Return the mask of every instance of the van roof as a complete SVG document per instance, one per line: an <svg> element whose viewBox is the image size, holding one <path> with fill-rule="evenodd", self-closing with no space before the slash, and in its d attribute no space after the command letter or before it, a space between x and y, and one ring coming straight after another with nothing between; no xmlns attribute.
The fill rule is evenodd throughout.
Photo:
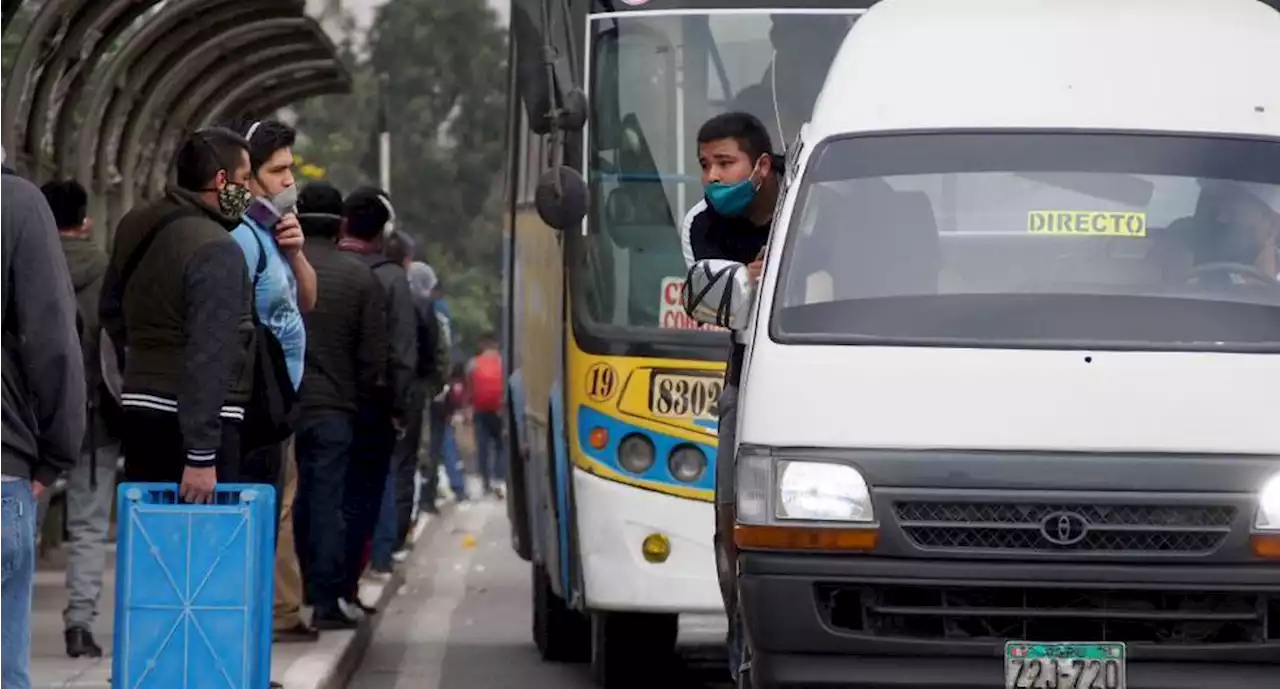
<svg viewBox="0 0 1280 689"><path fill-rule="evenodd" d="M978 128L1033 128L1213 132L1280 137L1280 82L1274 67L1280 64L1280 11L1255 0L885 0L872 7L853 27L833 63L810 123L810 141L849 132Z"/></svg>

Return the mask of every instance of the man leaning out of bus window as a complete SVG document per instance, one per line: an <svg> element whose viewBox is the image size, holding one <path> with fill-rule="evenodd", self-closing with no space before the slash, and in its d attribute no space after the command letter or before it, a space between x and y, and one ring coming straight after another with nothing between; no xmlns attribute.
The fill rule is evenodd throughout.
<svg viewBox="0 0 1280 689"><path fill-rule="evenodd" d="M713 117L702 125L696 137L704 196L685 216L681 229L682 250L688 268L705 259L729 260L745 264L752 280L759 280L780 186L781 166L775 166L769 131L755 116L742 112L729 112ZM730 670L736 680L742 657L740 625L736 615L736 599L732 563L737 559L732 537L735 515L734 460L738 388L745 350L742 334L734 333L722 396L719 402L719 431L716 468L716 516L715 546L722 597L731 622L728 641Z"/></svg>

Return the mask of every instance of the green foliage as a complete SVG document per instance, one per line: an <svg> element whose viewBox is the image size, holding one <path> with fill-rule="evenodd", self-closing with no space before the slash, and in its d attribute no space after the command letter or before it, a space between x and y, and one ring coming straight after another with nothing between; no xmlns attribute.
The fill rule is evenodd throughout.
<svg viewBox="0 0 1280 689"><path fill-rule="evenodd" d="M478 335L497 328L501 298L501 190L505 156L507 68L506 32L483 0L391 0L380 9L367 37L367 55L363 56L350 44L341 47L355 79L351 96L318 98L300 106L298 126L303 137L296 152L308 164L324 168L324 176L344 192L377 181L376 139L371 130L375 122L379 79L385 79L387 115L392 144L390 190L397 214L397 227L412 234L418 242L417 259L430 263L440 277L465 351L472 351Z"/></svg>

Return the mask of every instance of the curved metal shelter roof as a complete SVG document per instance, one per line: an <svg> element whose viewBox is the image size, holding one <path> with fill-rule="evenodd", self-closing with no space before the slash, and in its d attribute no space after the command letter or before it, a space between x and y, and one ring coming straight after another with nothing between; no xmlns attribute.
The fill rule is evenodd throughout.
<svg viewBox="0 0 1280 689"><path fill-rule="evenodd" d="M181 137L192 128L241 114L258 115L314 95L349 92L350 78L334 46L317 22L305 14L306 0L43 0L33 13L5 84L0 128L9 163L32 178L72 176L93 190L95 217L110 223L137 201L159 192L168 176L169 161ZM21 0L5 0L5 28Z"/></svg>

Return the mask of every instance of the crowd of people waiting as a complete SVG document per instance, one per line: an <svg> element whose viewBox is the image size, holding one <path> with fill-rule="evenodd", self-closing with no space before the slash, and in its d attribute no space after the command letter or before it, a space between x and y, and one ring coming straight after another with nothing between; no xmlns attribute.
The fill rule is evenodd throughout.
<svg viewBox="0 0 1280 689"><path fill-rule="evenodd" d="M469 498L456 430L473 423L483 490L501 498L504 467L502 404L506 397L496 338L483 335L477 355L462 365L440 282L430 265L414 260L415 241L395 226L395 210L386 191L364 186L345 195L324 181L297 188L292 170L296 131L281 121L247 119L190 133L176 155L174 180L157 201L130 210L117 225L109 254L94 241L86 189L73 180L53 180L39 189L5 166L3 194L4 346L4 477L3 686L27 689L37 505L46 488L65 475L68 549L65 643L68 656L101 656L92 632L106 563L106 544L120 458L124 481L177 483L180 500L210 503L219 483L270 484L277 494L274 629L276 642L316 640L322 630L352 628L377 610L359 598L361 576L388 577L406 557L410 531L419 511L434 513L445 498L439 484L443 472L454 501ZM425 419L429 434L427 452L421 452Z"/></svg>

